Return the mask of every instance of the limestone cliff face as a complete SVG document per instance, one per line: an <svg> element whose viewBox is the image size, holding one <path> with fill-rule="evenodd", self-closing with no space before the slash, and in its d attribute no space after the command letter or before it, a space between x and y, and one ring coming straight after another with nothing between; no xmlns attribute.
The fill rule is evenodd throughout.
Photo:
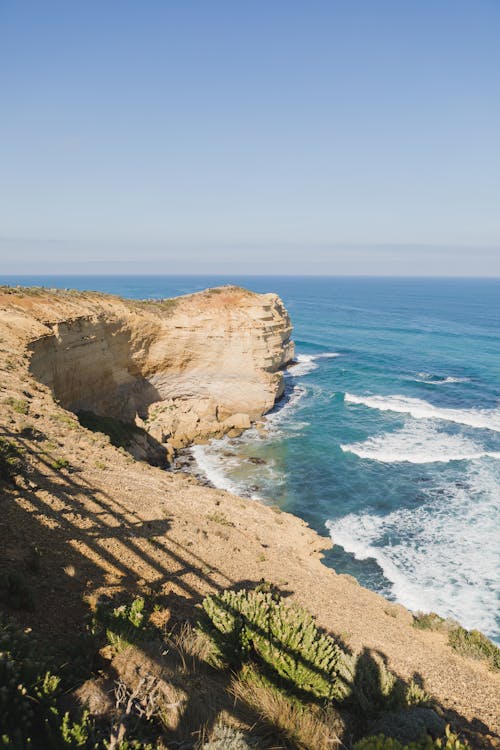
<svg viewBox="0 0 500 750"><path fill-rule="evenodd" d="M29 298L29 318L37 323L28 343L31 373L50 388L63 407L76 412L84 410L140 424L171 453L190 442L241 430L273 407L283 390L282 370L294 356L290 319L282 302L276 294L259 295L236 287L223 287L158 303L134 303L103 295L57 296L51 301L49 293Z"/></svg>

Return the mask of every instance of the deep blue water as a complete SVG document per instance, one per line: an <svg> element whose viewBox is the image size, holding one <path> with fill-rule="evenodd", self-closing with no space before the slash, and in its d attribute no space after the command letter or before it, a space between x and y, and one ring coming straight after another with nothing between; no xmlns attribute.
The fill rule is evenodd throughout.
<svg viewBox="0 0 500 750"><path fill-rule="evenodd" d="M500 280L253 277L4 277L0 282L101 290L135 298L174 296L230 281L257 291L276 291L282 297L292 317L299 364L287 373L287 397L269 417L265 436L252 429L241 438L193 449L200 466L216 484L279 505L305 519L322 534L331 534L336 544L324 562L353 575L368 586L416 610L433 610L500 639L499 593L500 589ZM249 461L253 456L265 459L263 466Z"/></svg>

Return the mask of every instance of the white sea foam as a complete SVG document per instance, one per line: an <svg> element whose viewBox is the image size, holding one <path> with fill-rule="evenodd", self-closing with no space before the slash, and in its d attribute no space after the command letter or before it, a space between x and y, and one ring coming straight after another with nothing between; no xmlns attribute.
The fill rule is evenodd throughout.
<svg viewBox="0 0 500 750"><path fill-rule="evenodd" d="M236 440L225 437L211 442L205 445L195 445L190 449L199 470L214 486L237 495L245 496L257 500L264 500L265 488L272 487L276 490L285 477L285 472L277 467L274 458L266 456L265 462L254 465L252 460L254 456L252 450L248 451L248 447L259 443L262 439L255 430L249 430L240 438Z"/></svg>
<svg viewBox="0 0 500 750"><path fill-rule="evenodd" d="M464 377L444 376L440 376L432 375L425 372L421 372L417 374L416 382L422 382L427 384L438 385L457 383L465 383L470 382L470 378Z"/></svg>
<svg viewBox="0 0 500 750"><path fill-rule="evenodd" d="M202 445L193 445L190 449L193 456L199 469L211 483L217 488L225 490L234 494L241 494L241 488L227 476L228 463L229 459L226 458L225 468L221 462L219 456L216 452L208 450L208 446ZM222 445L219 449L222 450Z"/></svg>
<svg viewBox="0 0 500 750"><path fill-rule="evenodd" d="M416 419L434 419L447 421L470 426L475 428L484 429L500 432L500 409L488 410L471 409L466 410L437 407L423 400L400 395L388 396L359 396L346 393L344 399L346 403L358 404L383 411L390 411L409 414Z"/></svg>
<svg viewBox="0 0 500 750"><path fill-rule="evenodd" d="M279 403L277 407L265 416L265 424L269 430L276 430L283 421L289 420L292 414L297 408L300 402L308 391L303 385L297 384L289 388L285 394L284 401Z"/></svg>
<svg viewBox="0 0 500 750"><path fill-rule="evenodd" d="M402 429L369 438L363 442L341 445L342 451L352 453L361 458L387 463L408 462L418 464L478 459L484 457L500 459L500 452L488 451L473 441L461 435L454 435L438 430L433 423L409 421Z"/></svg>
<svg viewBox="0 0 500 750"><path fill-rule="evenodd" d="M499 473L490 467L478 462L470 465L465 482L436 488L428 493L426 502L416 509L398 509L385 516L366 513L348 515L335 522L330 521L326 524L334 542L359 559L374 558L392 585L392 591L397 600L412 610L435 611L444 616L454 617L468 628L478 628L484 632L498 635L499 625L495 620L500 592L500 550L495 541L495 530L491 523L500 511L500 500L498 490Z"/></svg>
<svg viewBox="0 0 500 750"><path fill-rule="evenodd" d="M338 352L325 352L324 353L314 354L301 354L297 355L296 360L297 364L294 364L289 368L288 373L293 377L298 377L303 376L313 371L319 367L317 360L322 359L335 358L341 356Z"/></svg>
<svg viewBox="0 0 500 750"><path fill-rule="evenodd" d="M277 439L283 431L282 425L285 421L287 436L308 426L308 422L293 419L293 414L298 408L300 402L307 393L306 387L295 380L297 377L306 374L317 367L315 360L319 358L327 358L339 356L334 351L315 355L298 355L299 363L285 373L285 394L283 400L269 413L265 417L266 432L264 436L254 428L246 431L239 442L258 442L264 439ZM249 492L248 487L252 485L255 477L249 476L245 478L239 477L237 481L231 478L238 470L243 460L243 456L235 455L233 459L227 455L231 442L228 438L213 440L207 445L195 445L190 448L199 470L214 486L236 494L250 495L253 499L262 499L254 492ZM266 472L269 473L269 465ZM258 474L262 474L261 468ZM272 483L270 476L268 480ZM276 476L275 481L279 481Z"/></svg>

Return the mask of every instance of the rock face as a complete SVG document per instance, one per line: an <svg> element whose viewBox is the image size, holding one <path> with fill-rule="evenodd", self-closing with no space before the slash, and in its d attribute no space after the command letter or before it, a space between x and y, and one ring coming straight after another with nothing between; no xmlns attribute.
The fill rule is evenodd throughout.
<svg viewBox="0 0 500 750"><path fill-rule="evenodd" d="M31 373L41 382L49 387L62 406L72 411L91 411L99 415L136 423L166 447L169 455L189 443L228 433L237 434L270 409L283 392L283 369L294 356L290 319L282 302L276 294L259 295L237 287L221 287L196 294L156 303L134 303L107 296L83 295L65 304L61 299L51 306L44 296L31 300L30 313L43 327L29 343Z"/></svg>

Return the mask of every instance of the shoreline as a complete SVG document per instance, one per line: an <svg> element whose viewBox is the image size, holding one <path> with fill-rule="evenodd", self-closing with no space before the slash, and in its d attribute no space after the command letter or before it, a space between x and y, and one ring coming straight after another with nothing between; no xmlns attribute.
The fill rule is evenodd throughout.
<svg viewBox="0 0 500 750"><path fill-rule="evenodd" d="M387 583L385 591L359 582L363 586L393 603L404 607L415 616L424 613L435 613L449 622L454 622L472 630L477 629L488 634L488 629L474 624L464 624L463 618L456 614L437 607L426 601L426 590L417 588L393 562L385 557L384 550L372 549L361 541L352 542L347 546L338 541L334 526L336 522L327 518L324 523L325 529L321 529L317 526L311 527L318 537L325 540L325 550L340 546L346 554L361 562L373 559ZM224 472L226 449L228 457L242 466L248 461L253 461L247 456L243 457L239 449L238 438L234 440L225 436L226 445L217 446L218 440L210 440L199 446L201 452L215 444L214 456L203 456L216 465L208 471L193 453L193 445L186 449L185 471L194 476L203 485L230 492L238 497L244 497L272 508L275 504L272 497L259 495L259 488L250 486L243 478L241 486L234 480L227 477ZM294 391L301 386L292 382L287 388L279 402L279 409L274 408L261 418L265 429L268 418L273 416L293 405ZM300 360L300 356L287 368L287 373L293 378L294 368L310 364L318 355L307 355L305 362ZM352 575L335 564L323 560L323 565L334 572L347 575ZM496 634L487 636L496 646L500 645L499 639ZM319 354L319 357L342 356L336 353ZM295 518L306 521L300 513L291 513ZM250 435L247 444L251 446L254 441ZM254 444L258 445L258 436L256 435ZM252 426L242 434L248 434ZM221 474L219 482L216 474ZM486 614L492 610L485 610Z"/></svg>

